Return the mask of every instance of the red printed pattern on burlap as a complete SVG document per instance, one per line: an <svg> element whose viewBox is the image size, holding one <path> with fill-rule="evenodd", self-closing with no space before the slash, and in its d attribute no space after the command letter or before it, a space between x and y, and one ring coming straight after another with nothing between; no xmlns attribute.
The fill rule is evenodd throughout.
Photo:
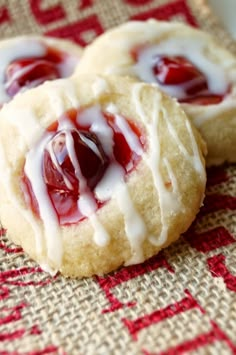
<svg viewBox="0 0 236 355"><path fill-rule="evenodd" d="M173 320L180 314L196 308L200 317L207 313L188 289L180 300L174 301L163 308L156 309L152 312L133 319L122 316L117 311L136 306L138 302L134 301L126 303L114 295L115 288L137 277L141 277L152 272L156 272L160 269L169 274L175 274L175 270L163 252L143 264L122 269L106 277L98 277L97 282L103 293L109 305L101 311L104 315L111 312L117 315L133 342L137 341L141 330L169 319ZM66 4L62 0L46 7L44 1L38 0L28 0L30 14L43 33L56 37L72 39L83 47L88 43L87 34L92 32L94 38L107 29L104 25L100 16L96 12L96 2L92 0L81 0L77 1L78 20L71 21L66 10ZM206 266L212 278L222 278L228 292L236 292L236 276L232 274L227 266L227 258L220 249L232 246L235 242L235 236L224 226L218 226L203 232L198 231L194 223L184 237L187 243L198 253L206 255L210 252L216 254L207 258ZM198 24L186 0L175 0L158 7L158 1L148 0L120 0L120 9L126 11L127 6L135 9L150 3L150 9L131 15L130 19L146 20L151 17L161 20L170 20L179 15L186 22L193 26L197 26ZM43 287L49 283L50 279L39 281L37 276L43 272L39 267L22 267L18 269L3 270L0 274L0 301L4 302L11 299L11 287L25 287L36 286ZM224 342L232 353L236 353L236 347L226 334L215 321L209 319L211 328L209 332L200 334L190 340L181 343L162 352L149 352L145 346L142 350L144 355L164 354L168 355L181 354L201 348L216 341ZM28 329L17 327L17 321L21 319L23 311L30 305L21 300L12 307L2 305L1 310L0 325L12 324L12 330L8 332L0 332L0 343L4 341L5 345L15 339L20 339L26 336L33 336L43 334L39 324L34 324ZM199 214L198 222L207 215L222 210L236 211L236 198L230 195L218 193L212 193L207 195L204 206ZM215 168L208 171L208 187L229 183L230 179L226 168ZM13 18L8 7L3 5L0 9L0 24L14 26ZM23 354L39 355L56 353L58 349L55 345L46 345L43 349ZM22 249L14 246L10 246L2 241L0 247L4 253L15 254L22 253ZM11 353L0 349L2 355ZM6 231L2 230L2 237ZM18 355L18 351L13 354Z"/></svg>
<svg viewBox="0 0 236 355"><path fill-rule="evenodd" d="M8 8L4 6L5 7L0 7L0 25L7 22L10 22L11 20L10 14Z"/></svg>
<svg viewBox="0 0 236 355"><path fill-rule="evenodd" d="M210 252L217 251L221 248L229 246L235 243L236 239L225 226L218 226L201 233L197 232L197 224L205 217L212 213L223 210L234 211L236 208L236 198L232 196L213 193L207 193L204 205L201 210L197 219L189 230L185 235L185 240L198 252L206 254ZM119 285L141 275L164 267L168 272L175 273L173 268L164 255L164 253L160 253L158 256L151 259L144 264L122 269L112 275L102 278L97 279L106 297L110 304L110 308L103 309L102 313L113 312L121 308L127 307L136 306L137 302L131 302L125 305L112 294L112 290ZM130 335L133 341L137 342L139 332L144 329L171 318L176 317L181 313L186 312L194 308L199 309L199 317L207 312L198 302L190 292L186 289L184 298L177 302L172 303L164 308L155 310L150 313L136 319L120 318ZM144 348L142 350L144 355L168 355L183 354L189 351L196 351L205 346L214 344L216 342L223 342L229 349L232 353L236 353L236 346L215 321L209 318L209 324L210 330L201 334L190 340L181 343L162 352L150 352ZM213 278L221 277L228 290L236 292L236 276L231 274L226 265L226 257L222 254L218 254L208 258L206 264ZM217 185L230 183L230 177L224 168L213 168L208 171L208 190Z"/></svg>
<svg viewBox="0 0 236 355"><path fill-rule="evenodd" d="M6 344L6 343L18 340L19 341L25 337L39 335L43 332L42 331L39 324L34 324L27 328L18 326L16 322L22 319L22 312L25 308L29 308L31 305L22 300L17 302L15 305L10 307L5 305L8 302L12 303L13 299L11 293L12 288L10 286L20 287L35 286L43 286L49 284L53 280L49 277L38 280L38 275L44 272L38 267L19 267L21 268L5 270L0 272L0 302L3 301L4 303L0 305L0 326L11 324L12 331L0 331L0 344ZM0 243L0 248L4 253L13 254L22 254L22 248L16 247L5 242L5 229L1 229L0 232L2 239ZM24 355L45 355L57 352L58 347L51 345L49 346L45 346L44 349L28 352L24 352ZM0 345L0 355L22 355L22 353L16 351L14 353L2 350Z"/></svg>
<svg viewBox="0 0 236 355"><path fill-rule="evenodd" d="M75 21L70 19L70 15L67 11L67 4L61 0L49 5L43 0L28 0L28 6L26 9L31 20L34 21L37 28L41 28L41 32L47 35L69 39L74 41L83 47L108 28L104 24L101 16L96 12L97 8L96 2L92 0L79 0L77 8L78 14L78 20ZM197 22L192 13L191 9L188 5L187 0L176 0L163 5L158 5L159 0L119 0L120 11L126 20L145 20L152 17L161 20L170 20L177 16L181 17L183 21L193 26L198 26ZM12 18L9 8L5 6L0 8L0 24L8 22L12 26L16 25L16 20ZM149 5L149 10L144 11L134 15L127 17L127 5L133 10L147 4ZM112 19L113 14L109 14ZM118 21L114 18L114 22Z"/></svg>

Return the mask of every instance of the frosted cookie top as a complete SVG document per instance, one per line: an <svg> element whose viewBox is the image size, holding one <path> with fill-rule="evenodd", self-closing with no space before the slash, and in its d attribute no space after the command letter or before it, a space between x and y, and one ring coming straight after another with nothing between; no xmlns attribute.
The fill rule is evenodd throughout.
<svg viewBox="0 0 236 355"><path fill-rule="evenodd" d="M120 75L131 75L145 82L157 84L165 92L183 102L195 105L212 105L220 103L229 95L232 89L232 84L236 79L236 63L235 58L223 49L217 47L211 36L203 32L182 24L161 22L154 20L150 20L143 22L136 21L129 22L110 30L92 43L86 50L83 58L77 69L77 73L92 72ZM93 58L97 58L92 66Z"/></svg>
<svg viewBox="0 0 236 355"><path fill-rule="evenodd" d="M144 82L151 83L158 86L165 92L179 101L190 119L200 131L208 146L207 165L217 165L226 161L231 162L236 162L236 148L235 144L236 134L236 58L211 36L204 32L186 25L178 23L149 20L143 22L135 21L126 23L112 29L95 40L85 51L82 59L77 68L75 73L102 73L123 76L130 76Z"/></svg>
<svg viewBox="0 0 236 355"><path fill-rule="evenodd" d="M70 79L47 83L39 88L33 89L17 97L0 111L0 136L5 141L8 134L17 138L19 149L15 150L6 141L0 150L0 168L6 172L0 178L0 191L3 186L8 199L27 226L35 243L37 259L48 269L61 270L65 267L64 259L74 243L83 249L86 244L95 251L95 259L106 250L108 262L111 269L111 260L118 258L117 264L134 264L144 261L147 256L144 245L149 245L148 249L152 254L178 237L193 219L202 201L206 179L203 156L205 146L177 104L154 87L125 78L92 76L82 76L74 80ZM89 267L90 271L98 261L94 259ZM179 224L178 216L183 216L184 222ZM175 220L178 225L176 229L173 225ZM30 127L26 132L24 126ZM190 207L189 198L192 202Z"/></svg>
<svg viewBox="0 0 236 355"><path fill-rule="evenodd" d="M37 86L48 80L53 80L70 76L78 63L81 53L81 49L72 43L63 40L59 40L45 37L33 36L22 36L0 42L0 55L1 59L0 74L0 106L9 101L18 93Z"/></svg>

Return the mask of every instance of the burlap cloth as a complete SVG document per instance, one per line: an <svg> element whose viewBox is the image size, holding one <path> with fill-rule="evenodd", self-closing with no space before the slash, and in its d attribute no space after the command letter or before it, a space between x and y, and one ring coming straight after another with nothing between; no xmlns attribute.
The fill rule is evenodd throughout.
<svg viewBox="0 0 236 355"><path fill-rule="evenodd" d="M71 280L58 276L51 278L25 256L19 248L7 242L4 229L1 230L0 251L1 264L0 305L0 355L86 354L142 354L146 355L163 354L236 354L236 166L232 165L208 170L208 184L205 203L196 221L187 233L175 244L144 264L123 269L106 277L81 280ZM74 39L79 45L84 45L108 28L131 19L145 19L149 17L163 19L184 21L192 25L201 27L216 35L224 44L236 52L234 43L211 14L203 0L63 0L12 0L6 1L0 0L0 33L2 38L27 33L46 33L54 36Z"/></svg>

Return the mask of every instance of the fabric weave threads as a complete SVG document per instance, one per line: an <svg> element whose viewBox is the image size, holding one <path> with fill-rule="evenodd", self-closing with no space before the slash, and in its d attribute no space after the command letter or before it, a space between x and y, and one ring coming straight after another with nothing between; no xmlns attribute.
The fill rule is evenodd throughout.
<svg viewBox="0 0 236 355"><path fill-rule="evenodd" d="M178 354L236 354L236 337L235 333L236 313L236 165L230 165L208 170L208 184L205 203L193 225L179 241L142 265L123 268L107 276L81 280L65 279L59 275L52 278L45 273L33 262L27 258L19 247L13 245L7 240L6 232L2 227L0 235L0 355L21 355L68 354L76 355L123 354L135 355ZM71 39L83 46L107 29L130 19L143 19L154 16L159 19L180 20L202 28L214 34L225 45L236 53L236 46L211 13L204 0L68 0L64 1L36 0L22 1L10 0L4 5L0 5L0 30L1 38L30 33L42 33Z"/></svg>

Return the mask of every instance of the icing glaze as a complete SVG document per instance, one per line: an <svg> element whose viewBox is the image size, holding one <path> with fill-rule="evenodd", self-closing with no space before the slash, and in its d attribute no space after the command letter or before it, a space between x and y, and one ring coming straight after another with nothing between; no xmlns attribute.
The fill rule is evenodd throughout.
<svg viewBox="0 0 236 355"><path fill-rule="evenodd" d="M137 63L134 65L133 70L140 79L146 82L156 82L155 76L152 70L153 62L156 56L182 56L182 55L192 63L202 72L207 80L209 91L215 94L223 94L227 92L229 79L223 67L216 64L209 59L204 53L206 49L206 42L199 39L190 40L186 38L170 38L160 42L158 45L152 46L142 49L138 55ZM185 85L163 85L159 83L159 85L163 91L180 100L185 94Z"/></svg>
<svg viewBox="0 0 236 355"><path fill-rule="evenodd" d="M33 137L29 137L20 123L12 117L11 124L17 128L28 151L25 164L25 173L29 180L38 205L39 213L42 223L34 215L31 209L22 209L21 203L16 199L10 171L10 164L6 159L4 149L0 146L0 167L6 172L4 184L8 197L31 226L35 234L37 249L39 255L45 247L51 267L42 259L42 267L52 273L60 269L63 256L62 233L59 218L52 201L49 197L48 190L42 173L43 159L45 148L49 154L55 167L62 178L63 185L69 192L75 189L74 185L65 173L56 155L52 139L61 132L63 133L62 145L65 144L70 161L74 168L76 177L79 181L79 193L76 198L78 208L82 217L90 220L93 231L93 240L98 246L102 247L108 244L111 237L100 220L99 213L95 213L108 199L115 199L123 216L125 230L132 252L132 258L127 261L126 265L142 262L144 258L142 250L142 245L148 233L148 229L140 212L135 207L128 185L126 184L127 174L131 172L142 158L151 171L155 189L158 195L161 220L161 225L157 235L149 235L148 237L151 243L161 246L166 242L168 234L168 216L176 214L183 206L180 195L179 186L170 161L162 156L159 135L160 124L164 121L169 132L180 152L189 162L204 182L205 176L198 149L194 139L190 124L186 121L186 129L189 135L190 146L187 150L181 141L161 104L161 95L157 90L151 101L151 111L148 119L140 100L142 94L143 84L135 84L131 94L135 110L146 129L148 144L148 151L144 150L142 141L138 133L119 112L118 107L111 102L106 107L105 111L98 105L77 110L73 120L66 117L63 107L65 96L56 94L51 90L46 94L50 97L53 114L58 114L59 118L55 127L49 129L45 132L39 125L34 110L25 109L19 110L17 114L26 116L26 122L31 120L30 131ZM78 128L83 131L89 130L102 144L105 155L109 157L110 163L98 183L91 189L81 170L76 153L72 132ZM125 145L122 140L117 140L117 131L123 137L130 150L135 152L134 162L121 158L114 148L116 144ZM84 140L89 148L100 157L101 153L97 146L85 136ZM70 101L78 107L73 88L68 87L67 93ZM26 197L25 202L29 204L28 192L23 185L22 191ZM72 217L71 223L77 223L78 217L75 213ZM55 91L59 93L62 88L59 84ZM13 114L14 110L8 109L8 113ZM52 92L52 97L48 94ZM56 143L60 145L60 140Z"/></svg>
<svg viewBox="0 0 236 355"><path fill-rule="evenodd" d="M75 191L77 185L70 180L63 170L63 166L61 162L67 154L75 172L75 176L79 183L79 192L76 198L79 215L73 214L65 223L77 223L78 220L85 217L89 219L94 229L94 242L100 246L104 246L109 242L110 238L108 233L97 217L96 212L100 205L110 199L115 195L120 209L124 216L125 229L134 255L132 262L139 262L143 260L143 256L141 252L141 246L144 236L144 223L137 212L129 195L128 189L123 192L125 188L124 182L126 174L134 168L135 163L120 156L120 148L116 151L117 144L120 144L118 139L119 135L125 138L126 143L129 147L130 151L135 150L135 158L142 155L143 149L139 140L136 134L126 120L120 115L115 115L114 119L109 116L107 117L103 114L99 105L77 111L78 114L73 113L75 120L68 119L66 114L62 115L58 122L56 135L54 130L50 128L36 146L27 154L24 172L30 182L34 196L37 201L39 209L39 214L44 224L52 239L47 238L47 249L49 258L53 258L54 264L59 265L62 258L61 237L58 230L63 220L57 216L59 209L55 209L55 200L53 196L49 197L48 183L52 185L50 176L45 183L45 177L42 173L43 158L45 149L62 180L57 187L64 190L69 193ZM96 184L94 189L88 186L88 181L81 169L77 154L75 150L74 132L77 128L77 124L82 130L89 129L90 133L96 135L101 142L105 153L109 156L110 163L103 176L100 181ZM82 139L91 150L99 157L101 153L96 142L96 144L85 136ZM53 247L55 250L55 242L58 248L57 258L53 253ZM60 156L54 153L60 148ZM135 223L136 229L131 228L133 222ZM52 237L56 233L58 238ZM66 147L66 154L64 150L62 147ZM54 238L54 245L52 248L52 242ZM120 196L123 196L122 202Z"/></svg>
<svg viewBox="0 0 236 355"><path fill-rule="evenodd" d="M146 225L143 219L135 207L129 192L127 185L121 182L115 190L115 196L117 200L120 209L123 214L124 218L125 226L125 231L129 241L132 253L131 259L127 261L125 265L130 265L139 263L143 261L144 257L142 247L144 241L147 233Z"/></svg>
<svg viewBox="0 0 236 355"><path fill-rule="evenodd" d="M24 91L28 88L36 87L45 81L69 76L73 73L74 69L78 62L78 57L58 49L56 49L56 45L48 45L46 40L35 38L29 38L23 37L18 40L10 40L3 45L1 49L0 83L0 104L9 101L16 93Z"/></svg>
<svg viewBox="0 0 236 355"><path fill-rule="evenodd" d="M141 84L135 84L132 94L134 105L139 116L146 125L149 139L149 150L143 157L152 172L153 180L159 200L161 219L161 230L159 235L149 237L150 242L158 246L162 245L166 242L168 234L168 213L174 214L183 207L178 190L177 180L175 178L169 162L166 158L163 163L166 167L168 176L170 181L171 189L166 185L163 173L163 169L161 155L161 150L158 131L161 118L165 120L169 132L175 140L179 150L198 173L203 183L205 183L205 173L203 165L200 158L200 154L197 148L189 122L186 119L185 124L190 137L192 151L190 154L177 136L177 133L169 120L165 111L160 104L161 94L157 91L153 97L152 102L151 121L147 123L146 115L140 103L141 92L144 84L140 83Z"/></svg>
<svg viewBox="0 0 236 355"><path fill-rule="evenodd" d="M47 144L51 138L51 134L46 134L44 138L33 148L28 152L26 159L25 168L25 172L27 176L31 183L32 188L34 192L38 204L40 216L44 223L45 234L47 235L46 243L47 249L47 253L49 258L57 267L61 264L63 252L62 248L62 244L61 231L59 227L58 220L56 213L52 205L51 199L48 195L46 186L41 172L42 168L41 162L44 148ZM55 245L57 246L55 249Z"/></svg>
<svg viewBox="0 0 236 355"><path fill-rule="evenodd" d="M215 117L222 116L229 110L235 108L235 92L234 85L236 78L236 69L235 58L213 42L212 38L206 34L197 31L179 23L166 23L162 21L150 20L144 22L133 21L123 25L109 33L106 34L101 41L105 48L109 43L109 48L114 48L115 53L119 50L115 63L104 64L103 73L126 76L129 75L137 77L146 82L157 82L152 70L153 62L153 58L158 55L163 56L183 56L193 64L205 77L209 86L208 90L215 96L216 101L210 99L208 103L202 103L208 105L206 110L196 102L183 103L184 110L193 118L194 122L199 127L203 125L205 121L211 120ZM184 94L184 86L180 87L176 85L159 85L162 89L172 96L181 100ZM202 102L206 99L201 98Z"/></svg>

